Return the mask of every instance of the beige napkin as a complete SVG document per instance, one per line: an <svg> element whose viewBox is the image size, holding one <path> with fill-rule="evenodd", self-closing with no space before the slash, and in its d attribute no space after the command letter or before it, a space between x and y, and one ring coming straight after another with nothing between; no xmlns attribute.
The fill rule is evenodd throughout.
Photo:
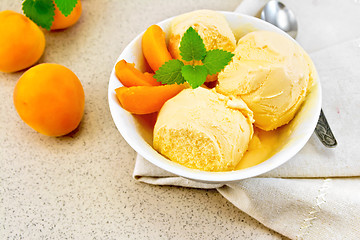
<svg viewBox="0 0 360 240"><path fill-rule="evenodd" d="M309 1L283 1L293 9L299 20L299 36L298 40L310 54L318 70L322 85L323 93L323 109L338 141L338 146L334 149L328 149L322 146L314 134L302 150L292 159L282 166L261 176L225 185L200 183L179 177L165 171L153 165L138 155L134 171L134 178L143 182L160 185L171 185L200 188L216 188L226 198L236 206L268 227L292 239L358 239L360 235L360 178L355 176L360 176L360 146L359 142L360 128L360 33L358 26L360 19L360 5L352 1ZM253 15L265 4L265 0L244 0L236 11ZM341 17L337 11L342 10ZM330 177L347 177L345 178L328 178Z"/></svg>

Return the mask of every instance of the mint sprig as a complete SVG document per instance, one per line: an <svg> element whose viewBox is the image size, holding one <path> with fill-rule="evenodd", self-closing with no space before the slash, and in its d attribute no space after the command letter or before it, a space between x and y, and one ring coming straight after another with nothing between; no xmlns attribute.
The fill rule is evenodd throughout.
<svg viewBox="0 0 360 240"><path fill-rule="evenodd" d="M55 10L55 6L53 0L24 0L22 7L23 13L35 23L39 26L44 28L50 30L51 27L54 20ZM64 16L68 16L72 12L78 1L79 0L55 0L56 5Z"/></svg>
<svg viewBox="0 0 360 240"><path fill-rule="evenodd" d="M181 84L187 81L193 89L194 89L202 85L206 81L206 77L220 72L231 60L234 54L230 52L218 49L207 51L200 35L191 27L190 27L182 37L179 48L181 57L185 61L190 61L194 60L201 61L202 64L197 65L193 64L189 65L185 65L182 61L175 59L166 62L158 69L153 77L163 84Z"/></svg>
<svg viewBox="0 0 360 240"><path fill-rule="evenodd" d="M197 60L201 60L205 57L206 53L206 49L202 39L198 33L191 27L184 33L184 34L180 43L180 45L179 50L183 60L188 61Z"/></svg>
<svg viewBox="0 0 360 240"><path fill-rule="evenodd" d="M221 71L231 60L234 55L234 54L231 53L223 50L218 49L214 49L207 52L206 56L202 62L208 71L209 74L212 75L217 73Z"/></svg>
<svg viewBox="0 0 360 240"><path fill-rule="evenodd" d="M181 61L173 59L168 61L160 67L154 76L154 78L156 74L156 78L158 82L160 82L168 84L179 84L179 85L185 82L185 80L181 72L184 65L185 64Z"/></svg>
<svg viewBox="0 0 360 240"><path fill-rule="evenodd" d="M182 75L184 78L185 79L191 79L191 81L188 81L188 82L193 89L194 89L202 85L206 80L208 73L207 68L202 65L185 65L181 70Z"/></svg>

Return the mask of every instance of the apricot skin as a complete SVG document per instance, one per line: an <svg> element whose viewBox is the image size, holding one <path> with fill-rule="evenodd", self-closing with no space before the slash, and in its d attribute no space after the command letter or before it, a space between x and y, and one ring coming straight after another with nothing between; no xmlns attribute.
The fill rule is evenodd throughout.
<svg viewBox="0 0 360 240"><path fill-rule="evenodd" d="M58 64L44 63L31 68L22 75L15 86L13 97L15 107L22 120L35 130L45 135L52 136L61 136L69 133L75 129L79 124L83 116L85 99L84 95L84 91L80 81L72 71L65 67Z"/></svg>
<svg viewBox="0 0 360 240"><path fill-rule="evenodd" d="M37 25L29 19L23 15L10 10L0 11L0 71L9 73L19 71L29 67L36 63L39 60L43 53L45 48L45 37L43 33Z"/></svg>
<svg viewBox="0 0 360 240"><path fill-rule="evenodd" d="M63 15L55 4L55 11L54 20L51 27L51 30L58 30L67 28L73 25L77 22L80 17L82 12L82 7L81 2L82 1L78 0L78 2L71 13L67 16L66 17Z"/></svg>

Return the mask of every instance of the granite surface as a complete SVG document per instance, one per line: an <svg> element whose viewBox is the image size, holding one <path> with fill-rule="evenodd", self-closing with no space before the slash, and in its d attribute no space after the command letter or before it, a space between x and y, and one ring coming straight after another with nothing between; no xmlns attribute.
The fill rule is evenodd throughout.
<svg viewBox="0 0 360 240"><path fill-rule="evenodd" d="M137 182L131 177L134 165L135 152L125 141L115 127L110 114L107 98L107 90L110 73L117 58L132 38L152 24L174 15L197 9L234 10L241 0L218 1L214 0L183 0L179 1L159 0L146 1L142 0L83 0L83 14L76 25L64 31L46 32L46 50L39 62L60 63L75 72L83 84L86 98L84 117L77 131L68 136L55 138L41 135L26 125L17 114L12 101L12 93L17 80L23 72L10 74L0 73L0 239L249 239L282 239L280 235L268 229L236 208L214 190L202 190L163 186L153 186ZM21 12L21 0L0 0L0 11L8 9Z"/></svg>

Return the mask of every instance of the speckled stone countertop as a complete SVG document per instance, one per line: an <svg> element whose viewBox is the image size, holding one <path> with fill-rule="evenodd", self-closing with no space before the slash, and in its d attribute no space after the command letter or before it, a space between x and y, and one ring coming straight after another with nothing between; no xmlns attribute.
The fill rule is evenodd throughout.
<svg viewBox="0 0 360 240"><path fill-rule="evenodd" d="M280 235L268 229L236 208L214 190L202 190L163 186L153 186L137 182L132 176L135 159L135 152L125 141L115 127L110 114L107 98L107 90L109 78L113 65L123 49L134 37L148 26L171 16L197 9L234 10L241 0L183 0L179 1L159 0L146 1L142 0L82 0L83 12L79 22L74 26L64 31L46 32L46 50L40 61L61 64L69 68L76 73L83 85L86 97L85 114L78 131L70 136L56 138L43 136L26 125L17 114L12 101L13 90L17 80L23 72L11 74L0 73L0 239L206 239L282 239ZM0 0L0 11L9 9L20 12L22 0Z"/></svg>

